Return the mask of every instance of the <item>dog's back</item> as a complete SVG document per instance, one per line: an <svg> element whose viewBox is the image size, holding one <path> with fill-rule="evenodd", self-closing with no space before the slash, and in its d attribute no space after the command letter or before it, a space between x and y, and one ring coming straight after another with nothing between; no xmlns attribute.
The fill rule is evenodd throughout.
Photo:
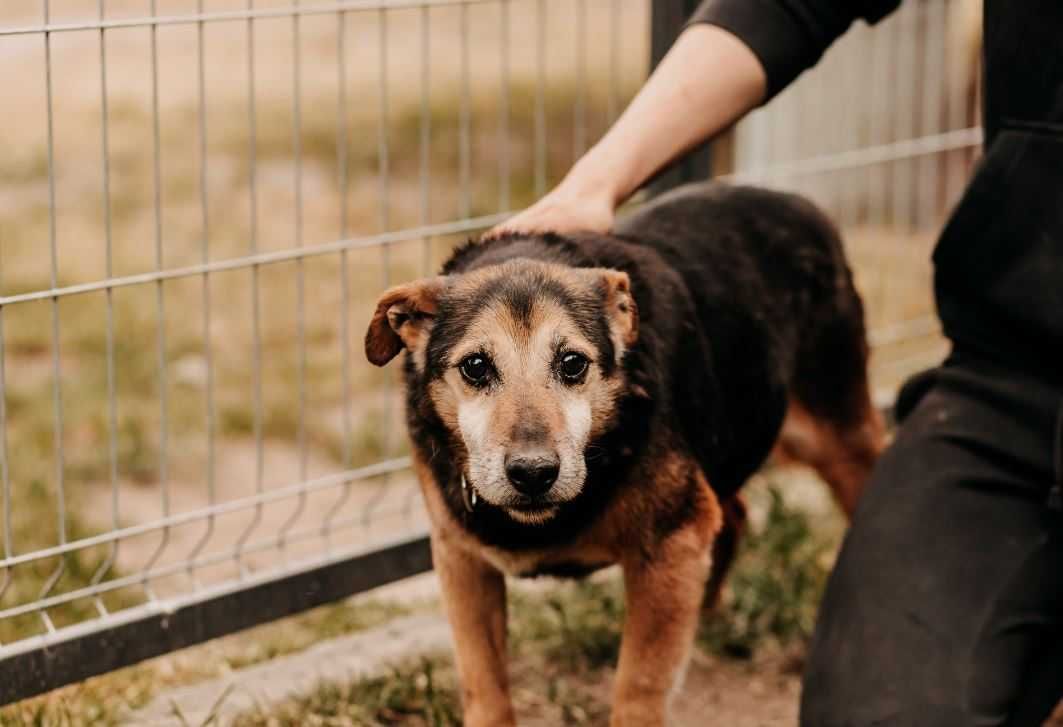
<svg viewBox="0 0 1063 727"><path fill-rule="evenodd" d="M824 310L860 303L852 294L852 284L838 233L828 219L803 197L757 188L708 182L683 186L659 197L618 222L616 234L637 244L653 247L682 277L694 300L700 327L714 338L734 338L733 344L751 336L766 335L767 355L789 384L801 338L815 329Z"/></svg>
<svg viewBox="0 0 1063 727"><path fill-rule="evenodd" d="M614 235L511 234L457 249L439 276L397 286L382 294L366 334L367 359L382 366L406 349L407 413L416 467L432 525L433 555L454 629L469 724L513 724L504 675L504 585L501 574L584 573L615 562L624 568L627 615L617 679L616 712L626 724L661 724L697 622L705 583L712 601L734 550L744 511L734 493L767 456L782 430L781 447L819 470L849 514L881 443L881 427L867 394L862 311L834 229L809 203L791 196L751 189L698 184L666 195L621 221Z"/></svg>
<svg viewBox="0 0 1063 727"><path fill-rule="evenodd" d="M724 497L736 488L762 463L778 435L790 394L816 415L850 423L864 416L864 404L848 392L865 392L866 353L862 307L844 258L841 240L835 228L817 208L802 197L761 189L708 182L681 187L648 203L618 222L616 234L627 241L654 249L682 278L694 309L689 334L702 341L711 369L677 371L673 374L675 406L689 438L709 455L715 488ZM707 407L706 395L688 395L711 386L714 403ZM720 386L696 382L699 377L711 377Z"/></svg>

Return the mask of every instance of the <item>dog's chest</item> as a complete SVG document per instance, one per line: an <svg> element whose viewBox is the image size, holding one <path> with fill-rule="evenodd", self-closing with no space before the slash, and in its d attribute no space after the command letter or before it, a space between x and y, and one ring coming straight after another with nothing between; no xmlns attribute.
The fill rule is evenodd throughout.
<svg viewBox="0 0 1063 727"><path fill-rule="evenodd" d="M617 562L617 555L604 547L596 545L584 545L577 544L563 548L531 551L512 551L490 547L482 547L480 551L484 558L495 567L508 575L519 577L550 576L564 578L581 578Z"/></svg>
<svg viewBox="0 0 1063 727"><path fill-rule="evenodd" d="M419 457L414 461L418 470L428 512L433 523L433 538L440 538L458 548L475 554L505 574L518 577L552 576L565 577L582 577L600 569L619 562L624 545L612 529L600 523L588 530L574 542L562 545L531 549L509 549L485 544L457 522L444 503L439 489Z"/></svg>

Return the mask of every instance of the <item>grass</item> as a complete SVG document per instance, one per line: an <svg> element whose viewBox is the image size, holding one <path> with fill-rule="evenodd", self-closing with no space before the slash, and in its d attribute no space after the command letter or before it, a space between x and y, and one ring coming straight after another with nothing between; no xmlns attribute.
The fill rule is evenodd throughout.
<svg viewBox="0 0 1063 727"><path fill-rule="evenodd" d="M254 479L232 475L227 444L244 443L259 430L272 452L300 441L334 468L361 466L403 453L402 419L394 398L380 392L396 375L375 370L364 363L357 343L376 294L385 283L411 278L441 261L455 238L392 245L387 252L353 252L344 268L338 255L263 266L258 271L259 330L254 334L251 270L213 274L206 288L196 276L161 285L162 319L154 284L64 298L57 304L59 340L53 340L53 303L48 300L3 308L7 463L11 485L12 531L2 534L19 554L57 543L61 526L70 540L110 527L116 515L100 492L109 489L113 470L120 493L160 491L162 469L173 488L204 490L208 464L207 420L213 413L221 467L233 481ZM498 48L485 41L467 102L470 176L467 197L460 192L463 106L450 45L457 37L454 14L436 14L430 101L423 116L408 57L395 53L394 95L387 110L388 186L379 183L381 117L374 65L355 65L346 124L339 130L334 63L327 53L307 56L302 100L303 241L306 245L375 232L386 225L379 210L387 205L391 230L421 224L421 135L424 122L430 130L428 220L454 219L467 201L471 214L494 212L499 207L500 158L509 155L511 207L522 207L536 196L537 69L530 62L531 34L513 34L507 144L500 142L497 76L478 69L496 67ZM139 67L137 40L111 47L109 242L112 274L123 275L154 270L158 244L166 268L247 254L253 241L262 252L294 246L294 150L286 31L263 23L255 137L251 139L242 84L207 89L207 187L201 189L196 88L169 78L173 67L192 68L191 35L181 64L164 51L161 144L161 239L155 240L151 109L142 78L122 75ZM57 250L55 285L101 280L107 273L99 109L93 97L58 94L56 142ZM53 286L49 245L47 144L41 126L11 123L0 132L15 154L0 162L0 176L13 179L0 200L0 290L5 296ZM582 94L569 67L563 77L551 71L544 97L546 184L555 181L575 157L577 99L586 109L588 143L606 128L610 80L604 67L608 55L594 52ZM0 609L36 598L55 564L17 570L18 586L5 594ZM107 553L73 555L55 593L85 586ZM295 280L301 274L305 285L306 387L299 391ZM40 111L37 82L10 88L10 104ZM0 624L0 640L40 633L38 619ZM56 449L63 446L67 520L59 525ZM564 57L571 22L550 10L556 53ZM306 47L333 48L330 30L304 28ZM253 140L256 158L257 215L251 216L249 153ZM341 278L351 286L348 330L339 321ZM410 37L402 23L419 23L416 13L395 14L394 42ZM350 375L350 437L345 436L343 375ZM56 387L62 396L62 432L56 432L53 413ZM375 59L372 33L351 44ZM628 71L620 80L622 98L630 96L637 78ZM472 20L495 32L492 18L472 12ZM261 405L251 384L260 360ZM207 375L214 387L214 412L207 411ZM372 23L352 20L351 31L376 30ZM200 194L207 198L207 228L201 223ZM73 621L90 613L76 607L68 616ZM112 378L118 407L108 408ZM127 525L131 516L120 507L116 518ZM59 382L52 372L53 355L60 361ZM114 336L108 336L108 310L112 311ZM95 72L83 63L69 73ZM514 14L515 28L531 20ZM513 13L531 11L515 3ZM352 364L344 367L344 346Z"/></svg>
<svg viewBox="0 0 1063 727"><path fill-rule="evenodd" d="M49 300L4 309L8 465L12 482L13 548L21 553L58 543L56 446L63 445L68 540L85 535L111 520L109 513L90 522L77 514L89 506L86 484L110 482L112 467L120 487L158 488L163 458L170 482L203 481L206 464L204 376L210 344L219 442L247 439L259 428L266 440L293 443L304 432L307 446L339 465L359 467L402 452L403 439L394 401L376 393L391 374L368 370L355 343L386 271L377 255L359 255L342 269L338 256L265 266L259 272L262 409L256 411L250 374L253 363L251 272L239 271L211 277L210 336L204 338L201 281L195 278L167 282L161 290L166 319L159 320L155 285L144 285L62 299L58 306L62 433L54 425L53 306ZM317 215L317 207L347 205L352 229L373 228L378 201L375 188L355 190L348 200L339 200L336 121L325 100L309 98L303 124L303 175L318 191L307 207L306 242L335 239L334 215ZM141 148L119 144L112 161L111 221L116 273L135 272L152 267L151 187L143 182L153 160ZM175 154L196 117L192 109L177 109L164 118L164 246L167 266L199 261L198 196L198 165ZM229 182L210 202L238 213L213 216L211 257L244 254L249 229L246 215L248 138L246 130L232 123L211 130L211 166L230 169ZM292 157L290 109L285 98L267 96L260 100L256 146L262 199L258 223L267 247L277 243L270 236L289 225L290 199L270 210L272 166L290 169ZM460 107L454 87L435 89L430 110L435 220L456 215ZM5 295L48 288L52 283L34 250L46 232L34 207L4 221L0 284ZM393 107L390 122L393 228L420 224L420 210L401 203L420 167L420 105ZM354 183L377 174L376 117L366 110L351 115L347 177ZM342 331L337 316L318 315L340 305L338 279L346 274L351 288L351 382L354 405L352 439L346 442L342 422ZM513 203L521 206L533 198L531 135L516 135L511 142ZM562 82L549 91L547 125L559 135L572 137L574 88ZM306 391L298 391L294 278L301 273L305 281ZM395 281L417 276L424 252L419 242L392 247L386 274ZM135 137L151 121L147 109L123 102L112 109L112 135ZM81 218L87 237L98 239L102 225L100 198L90 194L66 207L63 219ZM52 569L49 565L15 572L19 586L5 595L4 606L34 599ZM512 128L532 128L534 86L519 79L512 86ZM471 212L476 215L497 209L497 178L492 173L471 178ZM73 555L55 593L86 586L97 566L99 557ZM473 164L498 156L496 125L475 123L470 138ZM0 642L39 633L43 626L36 618L0 623ZM60 287L103 275L97 260L79 269L61 265ZM38 154L26 153L17 158L18 174L47 178ZM557 170L571 160L564 145L550 145L548 167ZM492 98L480 95L471 99L473 119L493 113ZM112 462L109 380L118 399L113 418L115 449ZM591 95L589 113L603 116L605 99ZM73 622L92 613L74 608L63 620ZM160 378L158 345L161 328L165 369ZM234 99L224 117L244 118ZM433 252L441 255L453 241L435 241ZM300 418L300 396L306 396L307 414ZM165 424L167 450L160 449ZM108 336L108 314L115 334Z"/></svg>
<svg viewBox="0 0 1063 727"><path fill-rule="evenodd" d="M402 452L404 439L394 401L377 393L392 375L365 366L357 342L372 302L385 279L397 281L419 275L426 249L420 241L392 246L387 264L378 254L353 254L345 269L336 255L304 262L307 417L300 422L294 289L295 262L264 266L259 273L262 402L258 413L253 405L251 272L239 271L211 276L209 336L203 336L203 285L198 277L165 282L161 290L165 318L160 321L154 284L61 299L8 306L2 312L5 365L4 396L12 530L1 534L18 554L57 544L61 526L68 541L87 537L109 526L113 516L107 492L113 471L121 494L118 522L128 525L125 492L158 490L163 458L171 487L203 483L207 466L205 376L213 375L218 446L248 440L259 426L270 448L291 447L304 426L307 446L337 467L365 465ZM336 118L326 99L306 98L303 125L303 164L308 193L305 242L335 240L340 208L346 205L350 235L376 231L378 187L361 183L377 174L376 117L368 107L353 110L347 134L349 198L340 199ZM117 100L110 109L112 138L110 215L115 275L143 272L155 266L150 154L135 142L152 122L147 107ZM47 181L47 155L38 143L1 165L19 181L0 224L0 293L11 295L53 287L47 256L48 218L37 192ZM57 169L60 198L58 287L103 278L103 197L93 185L100 166L92 144L65 154ZM124 710L143 704L167 679L152 666L127 669L0 713L0 724L110 724ZM192 108L176 108L162 118L164 265L200 262L199 171L195 155L181 151L196 118ZM246 253L249 233L247 131L234 122L211 128L210 253L212 260ZM290 245L291 201L273 189L278 168L291 173L292 145L288 100L266 94L260 99L257 137L260 207L257 221L264 250ZM390 109L391 228L420 225L419 191L421 109L407 102ZM432 220L453 219L462 203L457 195L460 106L455 86L434 88L428 119L432 129ZM480 94L471 98L471 159L474 171L469 194L471 214L494 212L498 203L498 134L493 96ZM535 193L532 144L534 84L514 78L510 124L515 133L507 149L512 158L511 199L515 208L531 201ZM248 642L238 652L210 653L211 665L181 670L184 679L264 660L349 628L343 608L293 637ZM67 555L61 577L48 594L58 595L122 574L107 546ZM342 328L333 312L340 305L338 280L345 275L350 285L352 436L346 441L339 413L343 407ZM0 609L35 601L61 564L52 559L14 569ZM566 80L548 89L546 124L560 138L572 139L574 87ZM0 644L44 632L39 615L0 619ZM86 598L48 612L57 627L96 618L98 602ZM101 603L111 612L145 602L143 589L128 588L104 596ZM571 146L551 143L545 165L555 174L571 163ZM66 517L60 522L55 456L61 442ZM588 97L588 115L604 123L606 98L594 91ZM436 262L459 238L432 240L426 252ZM220 99L225 118L245 118L237 99ZM57 386L62 408L62 430L56 431L54 413ZM111 385L118 401L113 413L108 405ZM160 327L165 368L159 372ZM53 355L60 361L58 382L53 372ZM81 195L63 195L70 187L85 189ZM214 368L205 368L209 344ZM92 126L91 110L81 119ZM52 335L58 314L58 342Z"/></svg>
<svg viewBox="0 0 1063 727"><path fill-rule="evenodd" d="M600 688L618 657L624 612L622 583L617 578L595 579L560 584L546 593L511 591L509 629L512 692L518 711L548 724L580 725L602 724L608 711L608 691ZM724 658L745 661L787 649L801 649L811 634L815 612L837 542L838 527L827 528L834 536L819 534L812 528L809 513L786 501L777 485L757 489L752 496L765 509L760 524L744 539L738 560L726 586L722 606L704 618L697 644L702 650ZM324 683L311 693L272 707L260 707L234 721L241 727L284 727L307 724L377 727L381 725L444 726L458 724L459 687L451 657L434 655L397 664L388 673L344 684Z"/></svg>
<svg viewBox="0 0 1063 727"><path fill-rule="evenodd" d="M788 505L779 487L770 487L759 493L768 500L764 526L744 536L738 565L729 576L717 617L706 620L699 637L700 642L716 654L749 659L766 646L785 647L795 642L802 643L811 636L820 599L833 563L832 557L839 543L836 522L827 527L813 528L808 514Z"/></svg>
<svg viewBox="0 0 1063 727"><path fill-rule="evenodd" d="M78 685L62 689L45 696L0 708L0 727L74 727L121 725L130 711L147 704L159 691L208 678L219 677L229 672L301 650L319 641L372 628L422 607L375 600L358 599L322 607L303 614L259 627L90 680Z"/></svg>
<svg viewBox="0 0 1063 727"><path fill-rule="evenodd" d="M418 275L437 264L457 238L395 244L386 252L352 252L345 268L337 255L259 268L261 411L254 408L251 275L247 269L211 275L208 331L204 332L203 287L199 277L168 281L161 287L165 318L159 322L155 285L116 289L110 297L115 337L108 345L108 294L98 292L60 300L57 352L51 301L6 306L0 314L5 362L4 396L12 530L0 534L20 554L59 542L58 478L54 462L57 442L65 451L66 538L73 541L109 528L113 515L107 493L113 466L123 501L116 518L130 525L124 495L159 491L162 460L175 490L203 490L208 464L206 381L213 377L220 473L249 487L253 477L230 453L260 429L270 452L293 449L302 431L309 450L334 468L359 466L402 453L404 438L394 398L380 393L395 374L373 370L361 360L358 338L381 286ZM456 15L435 12L430 105L423 119L408 53L395 52L387 128L389 185L381 185L374 29L351 16L351 46L366 55L353 65L346 129L338 133L334 61L327 54L306 53L301 138L304 194L303 243L311 244L383 230L382 204L389 209L388 229L421 225L421 123L430 126L428 221L453 220L467 202L472 215L494 212L500 207L500 159L508 153L512 209L536 197L536 74L532 33L513 33L508 145L500 144L493 18L480 27L473 7L474 75L468 109L470 177L467 198L460 191L462 109L456 77ZM228 72L209 74L207 188L201 189L191 43L175 59L163 29L161 142L162 257L165 268L248 254L254 233L258 251L294 246L294 167L287 36L265 22L259 28L256 152L257 216L251 217L249 139L243 84L226 85ZM513 653L542 672L531 680L555 719L571 725L595 720L602 707L565 675L602 672L615 658L623 606L618 584L592 582L545 597L514 596ZM705 648L729 654L752 654L769 642L801 641L822 577L817 536L784 508L775 514L780 535L753 535L745 558L759 565L735 573L723 612L734 614L706 622ZM150 108L143 79L145 40L116 33L110 47L110 239L113 275L148 272L156 267ZM25 122L4 125L0 137L13 153L0 161L0 178L11 181L0 196L0 293L7 295L52 288L47 157L38 74L28 71L7 88L7 100ZM356 616L342 608L319 623L277 638L258 632L233 650L195 650L197 664L176 659L122 671L0 713L0 724L108 724L164 686L265 659L358 624ZM92 93L56 93L57 286L73 285L106 277L99 109ZM564 57L572 29L562 4L555 3L544 111L546 183L554 182L577 155L573 74L557 77L554 54ZM105 547L69 555L53 596L123 572ZM607 125L607 53L591 53L585 103L588 143ZM902 272L925 257L918 245L901 250L872 231L855 248L863 270L885 262ZM16 569L0 609L36 600L59 564L54 559ZM72 58L58 38L55 65L65 88L97 88L98 72L83 54ZM305 276L307 416L300 419L294 279ZM0 644L43 632L39 617L0 620ZM58 626L95 618L98 604L85 599L49 613ZM242 41L238 34L208 38L210 68L243 68L242 58L210 55ZM343 345L349 343L352 435L347 439L343 425ZM445 660L431 667L432 699L442 699L453 686ZM111 611L144 602L140 589L126 589L103 598ZM416 13L394 13L393 39L415 38ZM350 330L340 327L340 279L350 283ZM626 67L646 55L629 22L632 39L621 60ZM115 454L110 453L109 360L113 360ZM307 19L305 48L332 49L334 36L315 38ZM529 28L530 3L513 4L515 28ZM429 678L420 662L402 667L415 687ZM56 385L64 408L61 436L55 430L53 410ZM425 703L423 685L388 698ZM629 70L619 85L627 98L639 77ZM207 197L208 228L202 226L200 195ZM52 373L53 354L62 364L58 383ZM339 141L346 142L346 166L341 170ZM165 368L158 371L160 325ZM159 673L174 662L177 675Z"/></svg>
<svg viewBox="0 0 1063 727"><path fill-rule="evenodd" d="M826 528L811 528L811 514L784 498L778 485L758 485L749 493L753 510L762 513L743 541L738 560L728 580L721 606L705 616L697 644L703 651L729 659L747 661L786 649L800 651L808 637L840 530L838 517ZM542 593L511 589L509 637L513 694L519 709L541 716L543 724L598 725L608 710L608 692L600 687L617 660L624 614L622 582L617 578L594 578L576 582L562 582ZM326 607L119 672L0 711L0 727L117 725L130 710L143 705L162 689L226 673L308 647L317 641L373 627L421 606L400 606L390 603L360 600ZM300 725L458 725L459 688L449 655L428 655L395 665L388 673L346 683L322 684L310 694L241 715L234 723L243 727Z"/></svg>
<svg viewBox="0 0 1063 727"><path fill-rule="evenodd" d="M286 702L273 709L262 708L233 720L232 727L299 727L310 724L328 727L372 726L401 724L422 727L456 727L462 724L456 674L448 658L440 656L426 656L417 660L393 666L388 673L346 684L323 684L313 694Z"/></svg>
<svg viewBox="0 0 1063 727"><path fill-rule="evenodd" d="M591 580L562 584L545 596L517 591L509 596L511 653L516 659L537 653L549 661L570 670L597 670L614 663L619 653L620 636L624 615L623 589L618 580Z"/></svg>

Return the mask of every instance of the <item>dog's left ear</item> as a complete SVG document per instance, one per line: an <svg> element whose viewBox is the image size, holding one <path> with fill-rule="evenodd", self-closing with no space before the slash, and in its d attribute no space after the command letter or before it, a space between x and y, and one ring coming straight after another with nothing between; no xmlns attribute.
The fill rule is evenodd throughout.
<svg viewBox="0 0 1063 727"><path fill-rule="evenodd" d="M415 350L426 338L435 316L439 297L445 285L444 277L435 277L400 285L385 291L379 300L365 336L365 348L367 359L376 366L383 366L393 359L402 349Z"/></svg>
<svg viewBox="0 0 1063 727"><path fill-rule="evenodd" d="M605 269L600 271L605 289L605 312L607 316L612 337L626 349L631 347L638 339L638 309L631 291L630 279L627 273L617 270Z"/></svg>

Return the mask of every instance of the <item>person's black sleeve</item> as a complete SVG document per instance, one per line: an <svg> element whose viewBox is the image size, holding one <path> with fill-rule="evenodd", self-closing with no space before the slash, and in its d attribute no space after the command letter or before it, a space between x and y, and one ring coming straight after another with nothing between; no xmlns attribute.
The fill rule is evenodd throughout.
<svg viewBox="0 0 1063 727"><path fill-rule="evenodd" d="M856 19L861 18L870 23L876 22L892 12L901 0L705 0L692 16L690 23L709 23L727 30L743 41L755 54L764 68L767 76L766 101L781 91L802 72L816 63L833 41L846 31Z"/></svg>

